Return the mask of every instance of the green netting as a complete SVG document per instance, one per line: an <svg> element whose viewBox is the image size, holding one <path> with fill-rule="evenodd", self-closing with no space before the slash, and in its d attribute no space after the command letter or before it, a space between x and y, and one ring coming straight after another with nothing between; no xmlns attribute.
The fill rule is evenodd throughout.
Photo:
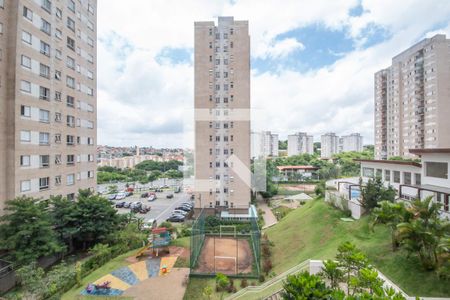
<svg viewBox="0 0 450 300"><path fill-rule="evenodd" d="M195 222L194 222L191 233L191 242L190 246L191 250L190 255L190 269L193 270L197 264L198 260L205 238L205 216L203 208Z"/></svg>

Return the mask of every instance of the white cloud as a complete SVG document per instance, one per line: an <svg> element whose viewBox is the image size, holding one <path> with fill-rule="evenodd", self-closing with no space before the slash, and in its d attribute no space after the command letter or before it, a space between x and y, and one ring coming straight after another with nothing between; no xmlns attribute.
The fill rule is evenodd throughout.
<svg viewBox="0 0 450 300"><path fill-rule="evenodd" d="M294 38L276 39L279 35L295 29L315 24L319 24L331 30L346 30L357 46L356 50L349 53L340 53L339 59L332 65L302 73L278 66L276 72L252 72L252 104L255 109L254 128L274 131L280 133L282 138L294 131L309 131L317 136L326 131L333 131L342 134L359 131L366 136L365 142L372 142L373 130L373 73L381 68L388 66L392 57L432 32L450 32L450 1L398 1L362 0L364 11L361 16L353 17L348 14L349 9L357 5L357 0L341 1L255 0L244 0L235 2L202 0L137 0L124 2L120 0L99 0L98 29L100 41L98 45L99 129L99 142L118 145L130 145L179 146L186 135L192 136L191 127L184 127L185 135L180 127L189 114L185 109L193 106L193 67L191 62L174 64L169 60L156 60L157 55L164 49L171 48L193 49L193 21L211 20L219 15L234 15L236 19L249 19L252 51L252 57L281 59L293 52L309 46ZM367 26L381 28L390 33L390 39L366 49L362 46L367 39Z"/></svg>

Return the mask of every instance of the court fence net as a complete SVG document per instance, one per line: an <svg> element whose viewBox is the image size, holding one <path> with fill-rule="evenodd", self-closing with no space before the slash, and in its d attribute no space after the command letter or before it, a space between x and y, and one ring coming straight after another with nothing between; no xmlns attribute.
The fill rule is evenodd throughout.
<svg viewBox="0 0 450 300"><path fill-rule="evenodd" d="M260 274L260 267L261 251L260 244L261 234L256 213L252 211L250 217L245 220L223 220L218 217L213 218L215 222L211 222L210 211L206 212L205 209L202 209L193 225L191 233L190 256L190 276L214 276L218 273L222 273L232 277L258 278Z"/></svg>

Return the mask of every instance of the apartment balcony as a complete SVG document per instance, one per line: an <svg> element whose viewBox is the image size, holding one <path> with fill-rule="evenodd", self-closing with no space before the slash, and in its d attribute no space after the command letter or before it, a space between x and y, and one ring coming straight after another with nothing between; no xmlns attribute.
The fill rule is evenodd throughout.
<svg viewBox="0 0 450 300"><path fill-rule="evenodd" d="M440 214L442 218L449 218L450 216L449 206L450 196L450 188L430 185L421 185L401 184L399 187L399 199L403 201L412 201L415 199L424 199L431 196L434 202L442 205L440 209Z"/></svg>

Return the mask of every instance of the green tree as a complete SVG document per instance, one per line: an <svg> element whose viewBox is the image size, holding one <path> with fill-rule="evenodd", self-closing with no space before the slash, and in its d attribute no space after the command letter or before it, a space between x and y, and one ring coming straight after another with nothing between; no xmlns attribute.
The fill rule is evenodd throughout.
<svg viewBox="0 0 450 300"><path fill-rule="evenodd" d="M413 216L409 222L404 222L397 225L399 235L399 239L408 252L417 254L424 268L428 270L435 270L438 266L438 253L441 240L449 236L450 228L450 223L446 220L440 219L439 212L441 204L434 202L432 197L428 197L422 200L418 199L412 202L408 209Z"/></svg>
<svg viewBox="0 0 450 300"><path fill-rule="evenodd" d="M288 142L287 140L279 140L278 145L278 149L281 150L287 150L287 146Z"/></svg>
<svg viewBox="0 0 450 300"><path fill-rule="evenodd" d="M95 195L91 195L87 197L78 197L78 201L76 203L76 208L77 206L75 217L78 220L77 225L79 229L76 239L83 243L83 249L86 249L89 244L93 244L105 240L111 232L118 230L120 221L117 211L111 206L108 200L100 196Z"/></svg>
<svg viewBox="0 0 450 300"><path fill-rule="evenodd" d="M362 179L360 179L361 193L362 205L366 210L371 211L374 207L378 206L379 202L386 201L393 202L395 198L396 193L394 189L390 185L387 189L384 185L380 177L379 178L371 179L365 185L362 183Z"/></svg>
<svg viewBox="0 0 450 300"><path fill-rule="evenodd" d="M315 187L315 189L314 191L316 195L323 198L324 197L325 197L326 186L325 181L321 180Z"/></svg>
<svg viewBox="0 0 450 300"><path fill-rule="evenodd" d="M331 289L336 289L339 287L339 283L342 281L343 277L343 271L339 268L339 264L335 261L331 260L327 260L323 262L324 266L322 270L321 276L327 279L329 281Z"/></svg>
<svg viewBox="0 0 450 300"><path fill-rule="evenodd" d="M31 300L42 299L47 290L46 285L42 283L45 273L43 269L37 266L36 262L31 262L31 263L22 267L17 270L17 275L19 279L23 292L22 299Z"/></svg>
<svg viewBox="0 0 450 300"><path fill-rule="evenodd" d="M226 275L221 273L217 273L215 278L216 286L217 291L221 291L221 299L223 298L223 294L226 289L230 286L230 279Z"/></svg>
<svg viewBox="0 0 450 300"><path fill-rule="evenodd" d="M54 196L50 198L51 209L50 213L54 227L54 229L57 233L61 241L63 241L68 247L70 253L73 249L73 238L79 233L77 206L76 202L68 200L67 198L60 196Z"/></svg>
<svg viewBox="0 0 450 300"><path fill-rule="evenodd" d="M207 286L205 287L204 287L203 291L203 295L209 300L210 300L213 292L213 290L211 286Z"/></svg>
<svg viewBox="0 0 450 300"><path fill-rule="evenodd" d="M316 275L312 275L305 271L295 275L289 275L283 283L283 290L282 295L283 299L290 300L295 300L300 299L304 300L309 299L313 300L326 299L331 295L332 289L328 288L325 283L320 276Z"/></svg>
<svg viewBox="0 0 450 300"><path fill-rule="evenodd" d="M379 203L379 207L375 207L372 212L372 219L371 226L372 230L378 224L386 224L390 228L391 232L391 239L392 247L393 251L397 250L398 246L399 246L397 225L410 219L411 215L406 209L404 202L397 202L393 203L388 201L382 201Z"/></svg>
<svg viewBox="0 0 450 300"><path fill-rule="evenodd" d="M336 256L337 261L339 266L344 274L345 282L347 286L347 294L351 293L350 292L351 285L350 283L354 275L359 273L360 270L368 266L368 260L365 254L358 249L355 245L349 242L345 242L338 246L338 252Z"/></svg>
<svg viewBox="0 0 450 300"><path fill-rule="evenodd" d="M53 229L52 220L48 210L48 201L39 201L32 198L24 197L20 197L6 202L6 214L0 217L0 249L7 250L10 257L17 265L26 264L36 260L40 257L62 252L64 251L64 247L58 239L56 232Z"/></svg>

